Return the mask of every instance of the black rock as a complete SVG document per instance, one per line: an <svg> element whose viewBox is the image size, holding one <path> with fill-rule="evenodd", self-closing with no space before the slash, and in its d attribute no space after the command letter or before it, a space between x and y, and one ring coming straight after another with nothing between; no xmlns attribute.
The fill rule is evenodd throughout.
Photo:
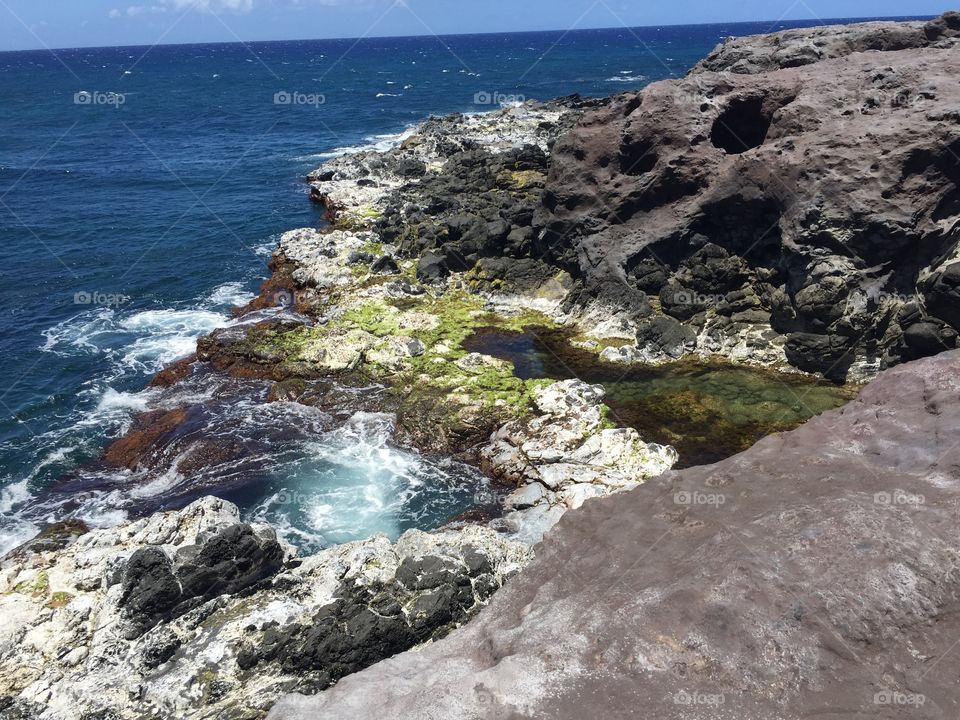
<svg viewBox="0 0 960 720"><path fill-rule="evenodd" d="M484 251L493 255L499 255L502 251L509 235L511 231L511 227L509 223L501 218L487 223L482 230L485 236L483 244Z"/></svg>
<svg viewBox="0 0 960 720"><path fill-rule="evenodd" d="M489 557L470 545L466 545L463 550L463 557L469 573L472 578L483 574L491 573L493 569Z"/></svg>
<svg viewBox="0 0 960 720"><path fill-rule="evenodd" d="M205 598L238 591L278 572L283 565L283 550L274 536L260 537L249 524L237 524L224 529L201 545L181 549L177 554L177 576L181 583L185 597L198 597Z"/></svg>
<svg viewBox="0 0 960 720"><path fill-rule="evenodd" d="M435 588L445 583L453 582L463 570L444 558L432 556L428 556L421 558L405 558L396 571L396 579L406 588L416 591Z"/></svg>
<svg viewBox="0 0 960 720"><path fill-rule="evenodd" d="M503 258L481 258L477 263L478 276L477 281L480 287L487 289L501 289L505 287L515 291L524 292L536 289L556 274L556 269L541 261L528 258L519 259Z"/></svg>
<svg viewBox="0 0 960 720"><path fill-rule="evenodd" d="M457 602L458 591L454 585L444 584L428 592L421 594L412 602L408 611L414 628L418 630L437 627L451 621L454 616L454 607Z"/></svg>
<svg viewBox="0 0 960 720"><path fill-rule="evenodd" d="M435 251L427 251L422 255L418 261L416 272L417 278L420 282L432 283L439 282L449 275L449 269L446 264L444 257Z"/></svg>
<svg viewBox="0 0 960 720"><path fill-rule="evenodd" d="M853 357L848 340L839 336L808 333L793 333L788 337L785 347L785 353L788 360L792 365L808 372L820 372L830 379L842 381L846 379L847 372L853 361Z"/></svg>
<svg viewBox="0 0 960 720"><path fill-rule="evenodd" d="M945 323L934 319L918 322L907 327L904 332L904 341L910 352L908 353L911 357L918 358L939 353L946 350L957 348L958 332Z"/></svg>
<svg viewBox="0 0 960 720"><path fill-rule="evenodd" d="M711 296L704 295L690 288L685 287L675 280L670 280L660 291L659 297L663 311L669 315L679 320L688 320L709 307Z"/></svg>
<svg viewBox="0 0 960 720"><path fill-rule="evenodd" d="M347 263L352 265L355 264L371 264L376 259L374 255L368 252L351 252L347 258Z"/></svg>
<svg viewBox="0 0 960 720"><path fill-rule="evenodd" d="M507 237L506 242L505 252L515 257L521 257L529 253L530 248L530 244L535 235L533 227L513 227Z"/></svg>
<svg viewBox="0 0 960 720"><path fill-rule="evenodd" d="M453 241L457 241L473 228L479 225L480 221L475 216L465 215L453 215L444 222L447 229L449 239Z"/></svg>
<svg viewBox="0 0 960 720"><path fill-rule="evenodd" d="M469 261L465 255L458 248L451 244L447 244L441 248L446 266L453 272L464 272L469 270L473 267L474 263Z"/></svg>
<svg viewBox="0 0 960 720"><path fill-rule="evenodd" d="M657 294L667 281L669 270L657 261L651 258L641 259L630 271L635 280L635 284L638 289L649 294Z"/></svg>
<svg viewBox="0 0 960 720"><path fill-rule="evenodd" d="M696 334L694 330L671 317L663 315L654 317L645 319L638 327L637 337L639 346L650 346L673 358L679 358L686 352L696 348Z"/></svg>
<svg viewBox="0 0 960 720"><path fill-rule="evenodd" d="M398 176L406 178L413 178L422 177L426 171L426 167L423 162L414 158L403 158L397 163L396 172Z"/></svg>
<svg viewBox="0 0 960 720"><path fill-rule="evenodd" d="M929 314L944 321L956 329L960 329L960 262L949 265L935 275L925 294L926 308Z"/></svg>
<svg viewBox="0 0 960 720"><path fill-rule="evenodd" d="M181 587L173 572L173 562L160 548L154 547L140 548L132 554L125 566L122 582L122 593L119 602L130 622L130 626L125 634L126 640L138 637L161 621L169 616L173 609L182 599Z"/></svg>
<svg viewBox="0 0 960 720"><path fill-rule="evenodd" d="M400 268L395 259L390 255L384 255L373 262L371 266L371 272L375 274L399 274Z"/></svg>
<svg viewBox="0 0 960 720"><path fill-rule="evenodd" d="M161 622L184 613L210 598L244 589L278 572L283 564L283 549L272 534L261 537L247 524L237 524L226 528L196 545L180 548L172 559L159 547L141 548L132 554L122 570L122 591L119 604L129 622L125 637L134 639Z"/></svg>

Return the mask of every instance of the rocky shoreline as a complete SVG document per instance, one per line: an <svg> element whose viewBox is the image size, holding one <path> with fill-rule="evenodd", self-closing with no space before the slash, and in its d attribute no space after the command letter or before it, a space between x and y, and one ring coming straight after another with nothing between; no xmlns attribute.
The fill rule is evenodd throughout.
<svg viewBox="0 0 960 720"><path fill-rule="evenodd" d="M866 381L888 367L956 346L960 319L956 156L960 17L950 13L932 23L858 25L727 41L681 81L670 81L609 99L530 102L480 115L430 118L390 150L354 153L329 161L309 176L311 198L325 208L329 225L284 233L259 297L237 313L239 322L199 340L196 354L159 374L153 383L168 402L140 416L129 434L106 449L102 463L156 478L173 469L187 474L245 451L201 441L203 408L173 401L179 389L213 383L224 396L254 392L266 402L392 413L396 443L467 460L504 487L491 517L478 524L464 518L434 532L409 531L393 543L383 535L302 557L269 527L243 521L236 506L206 495L217 488L193 488L189 506L99 531L64 522L0 560L0 717L85 718L261 718L286 693L316 694L350 674L423 643L454 658L477 623L447 643L437 641L472 617L503 584L531 562L539 574L557 556L556 543L586 521L560 519L570 509L615 507L650 479L659 489L675 481L676 451L612 420L602 387L577 380L523 379L509 362L463 348L476 331L562 330L599 363L662 364L685 358L727 360L843 381ZM497 686L495 708L454 688L448 717L534 712ZM372 714L364 675L318 698L319 706ZM390 707L396 718L434 711L419 694ZM486 624L530 587L529 577L481 616ZM290 701L274 711L277 718L313 713L311 701ZM391 687L418 662L401 655ZM688 529L685 510L656 515ZM911 379L911 364L894 376Z"/></svg>
<svg viewBox="0 0 960 720"><path fill-rule="evenodd" d="M270 401L391 412L397 416L396 441L469 458L505 489L487 501L497 512L483 525L462 521L432 533L410 530L393 543L383 535L302 557L265 525L243 523L234 504L202 496L180 511L156 514L111 529L89 530L80 523L58 524L4 558L0 567L0 716L59 718L186 716L200 718L258 718L285 692L316 692L378 660L440 637L465 621L532 558L531 546L569 509L579 508L587 499L629 489L671 467L678 457L672 448L644 442L636 431L609 421L601 387L577 381L526 381L515 377L510 363L463 350L460 343L477 327L554 326L570 279L534 261L509 281L466 271L453 255L412 257L404 239L376 228L408 189L404 180L436 172L436 183L453 183L458 174L493 184L489 198L464 200L529 215L531 195L543 187L549 146L578 120L585 102L575 99L525 106L484 115L429 120L396 151L368 153L333 160L313 176L314 198L328 206L330 227L284 233L259 298L238 312L239 322L199 340L196 354L160 373L152 383L161 393L155 408L139 417L128 434L105 449L103 464L136 472L143 483L172 470L194 474L245 449L212 445L202 438L203 407L177 404L199 385L219 387L214 394L256 393ZM502 217L470 232L520 236ZM382 391L344 397L344 389L331 391L329 377L337 377L337 388L379 386ZM455 166L450 174L438 172L447 161Z"/></svg>

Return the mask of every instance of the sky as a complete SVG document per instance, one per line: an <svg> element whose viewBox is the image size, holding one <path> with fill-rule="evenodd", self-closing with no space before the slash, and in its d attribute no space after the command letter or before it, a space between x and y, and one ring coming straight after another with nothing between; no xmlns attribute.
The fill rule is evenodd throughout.
<svg viewBox="0 0 960 720"><path fill-rule="evenodd" d="M937 15L950 8L949 3L927 0L631 0L0 0L0 50L244 41L576 29L761 20L768 21L877 16Z"/></svg>

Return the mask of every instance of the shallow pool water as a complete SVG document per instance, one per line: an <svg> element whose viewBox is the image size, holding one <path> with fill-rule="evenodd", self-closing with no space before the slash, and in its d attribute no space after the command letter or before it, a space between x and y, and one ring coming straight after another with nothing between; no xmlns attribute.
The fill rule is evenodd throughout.
<svg viewBox="0 0 960 720"><path fill-rule="evenodd" d="M842 405L855 396L856 388L820 381L805 375L745 366L723 361L684 361L658 366L626 366L600 361L595 354L571 345L567 332L529 327L523 333L484 327L465 341L465 348L513 362L517 376L524 378L580 379L606 387L606 403L611 409L611 419L622 425L636 428L645 440L674 445L680 456L679 467L715 462L744 450L766 435L795 428L813 416Z"/></svg>

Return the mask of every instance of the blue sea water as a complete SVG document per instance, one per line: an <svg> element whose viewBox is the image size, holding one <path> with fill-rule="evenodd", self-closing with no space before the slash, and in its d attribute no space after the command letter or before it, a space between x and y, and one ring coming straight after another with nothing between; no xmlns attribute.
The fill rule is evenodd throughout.
<svg viewBox="0 0 960 720"><path fill-rule="evenodd" d="M92 507L62 508L37 502L60 477L93 460L151 400L143 389L151 374L193 350L195 338L231 321L229 309L250 299L266 272L266 263L280 232L322 222L301 178L325 158L352 148L389 143L404 129L431 114L488 111L499 99L545 99L569 93L604 96L682 74L726 36L750 34L814 23L759 23L496 35L116 48L0 53L0 463L0 553L28 537L43 523L74 513L97 525L121 521L137 501L137 493ZM280 479L245 509L277 521L283 507L264 510L280 492L308 493L320 499L285 514L292 538L324 543L440 522L450 505L431 513L425 485L444 477L457 498L468 492L450 467L417 467L431 461L389 447L382 422L362 419L289 448L281 466L295 481L293 491Z"/></svg>

